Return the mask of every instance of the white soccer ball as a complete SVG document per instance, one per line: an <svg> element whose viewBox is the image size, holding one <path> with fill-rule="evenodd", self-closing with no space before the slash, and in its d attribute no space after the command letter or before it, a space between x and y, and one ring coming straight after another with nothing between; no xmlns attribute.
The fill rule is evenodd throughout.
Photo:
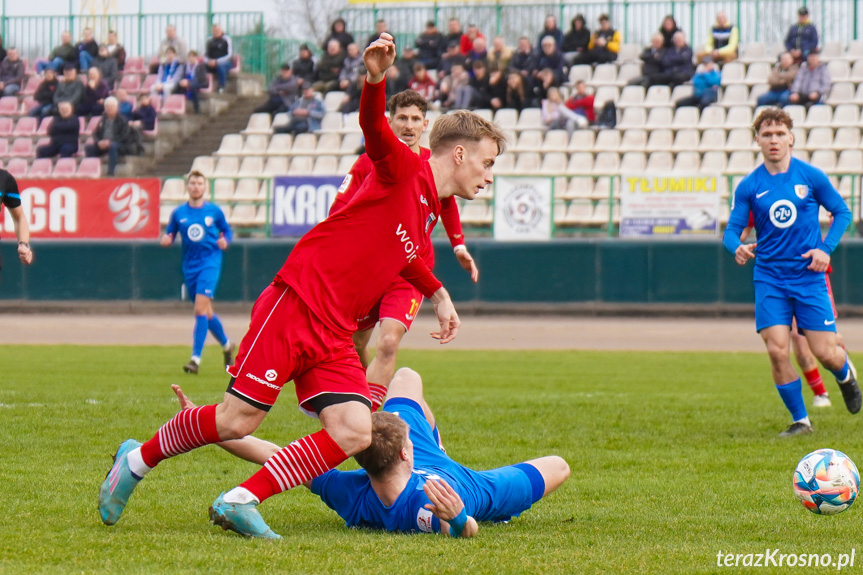
<svg viewBox="0 0 863 575"><path fill-rule="evenodd" d="M794 492L804 507L815 514L831 515L840 513L850 507L858 496L860 480L859 473L854 463L842 452L831 449L820 449L802 457L795 470L793 480Z"/></svg>

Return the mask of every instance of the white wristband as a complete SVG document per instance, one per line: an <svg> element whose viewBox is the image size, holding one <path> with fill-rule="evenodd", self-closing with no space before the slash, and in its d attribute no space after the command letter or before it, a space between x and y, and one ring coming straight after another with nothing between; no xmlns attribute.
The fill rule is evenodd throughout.
<svg viewBox="0 0 863 575"><path fill-rule="evenodd" d="M454 252L457 252L461 250L467 251L467 247L463 244L462 244L455 246L453 249Z"/></svg>

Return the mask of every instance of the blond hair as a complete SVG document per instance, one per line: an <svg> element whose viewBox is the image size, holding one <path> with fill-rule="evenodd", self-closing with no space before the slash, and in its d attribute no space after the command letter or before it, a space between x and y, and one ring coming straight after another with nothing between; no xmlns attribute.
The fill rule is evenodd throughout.
<svg viewBox="0 0 863 575"><path fill-rule="evenodd" d="M393 413L387 412L377 412L372 414L372 437L370 446L364 450L354 455L354 459L366 472L371 478L383 479L394 467L399 462L401 451L407 444L408 432L408 427L406 423Z"/></svg>
<svg viewBox="0 0 863 575"><path fill-rule="evenodd" d="M452 113L441 116L436 120L430 134L429 143L430 149L433 155L448 145L461 144L468 142L479 142L486 138L492 139L497 144L499 156L506 150L506 135L497 125L473 112L465 110L459 110Z"/></svg>

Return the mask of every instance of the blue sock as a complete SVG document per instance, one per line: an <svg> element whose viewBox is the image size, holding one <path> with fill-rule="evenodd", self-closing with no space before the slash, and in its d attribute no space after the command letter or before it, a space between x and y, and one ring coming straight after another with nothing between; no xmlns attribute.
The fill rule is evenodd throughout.
<svg viewBox="0 0 863 575"><path fill-rule="evenodd" d="M846 355L846 359L843 365L843 367L836 371L831 371L838 382L844 382L848 377L850 369L847 354Z"/></svg>
<svg viewBox="0 0 863 575"><path fill-rule="evenodd" d="M223 347L228 343L228 339L224 331L222 324L219 319L217 315L214 314L208 321L208 326L209 330L219 342Z"/></svg>
<svg viewBox="0 0 863 575"><path fill-rule="evenodd" d="M775 386L780 395L786 407L791 414L794 421L798 421L807 417L807 413L802 394L802 385L800 377L789 383Z"/></svg>
<svg viewBox="0 0 863 575"><path fill-rule="evenodd" d="M207 315L200 315L195 317L195 324L192 357L200 359L206 338L208 327Z"/></svg>

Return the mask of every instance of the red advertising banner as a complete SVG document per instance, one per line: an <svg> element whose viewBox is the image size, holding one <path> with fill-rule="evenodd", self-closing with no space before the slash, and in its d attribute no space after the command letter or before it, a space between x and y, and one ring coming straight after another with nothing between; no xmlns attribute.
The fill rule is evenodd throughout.
<svg viewBox="0 0 863 575"><path fill-rule="evenodd" d="M112 239L157 238L160 230L159 219L159 205L160 182L157 178L135 179L110 178L93 180L70 179L66 180L18 180L22 206L29 218L31 236L35 238L68 239ZM0 231L13 232L13 226L5 210L0 212Z"/></svg>

